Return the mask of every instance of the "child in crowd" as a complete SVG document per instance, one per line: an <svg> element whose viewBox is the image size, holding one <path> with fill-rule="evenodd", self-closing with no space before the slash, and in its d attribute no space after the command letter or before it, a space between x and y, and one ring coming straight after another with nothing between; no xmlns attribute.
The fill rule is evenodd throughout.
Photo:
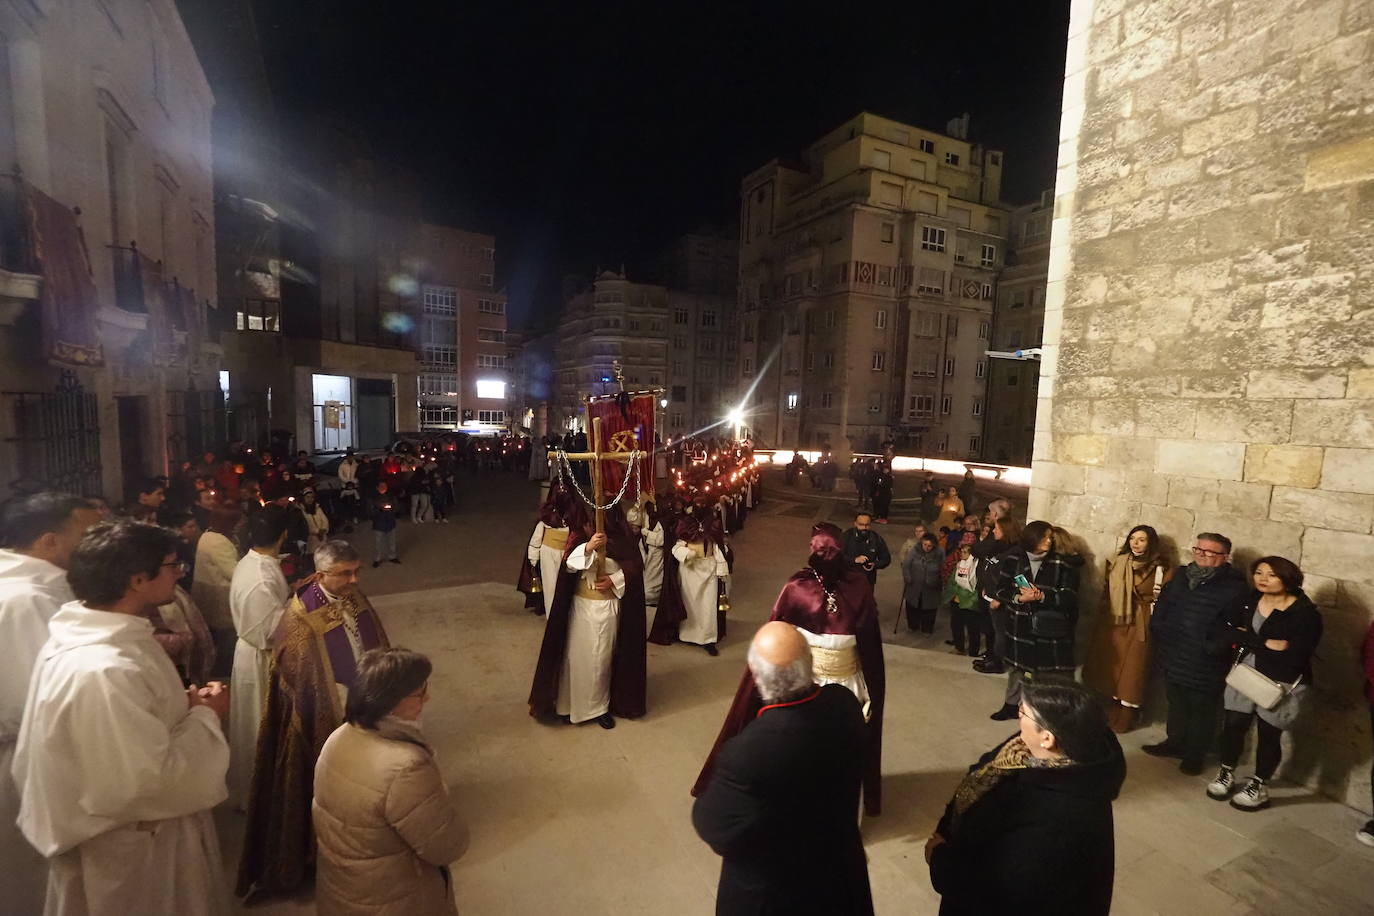
<svg viewBox="0 0 1374 916"><path fill-rule="evenodd" d="M977 598L976 560L972 555L972 544L966 541L959 546L957 559L945 587L944 597L949 609L954 650L959 655L979 655L980 630L975 613Z"/></svg>

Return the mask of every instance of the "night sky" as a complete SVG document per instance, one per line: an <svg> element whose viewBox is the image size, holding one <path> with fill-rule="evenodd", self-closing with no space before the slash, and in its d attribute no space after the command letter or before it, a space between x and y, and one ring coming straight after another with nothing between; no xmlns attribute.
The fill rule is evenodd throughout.
<svg viewBox="0 0 1374 916"><path fill-rule="evenodd" d="M457 0L423 3L368 0L252 0L279 114L319 113L349 118L368 134L380 159L414 171L423 184L428 219L497 235L499 283L508 287L512 328L557 314L561 274L627 264L633 280L638 265L675 235L710 224L735 229L739 179L771 158L794 156L807 144L862 109L937 130L964 110L972 114L971 139L1007 151L1003 199L1017 204L1032 199L1053 181L1069 0L927 3L708 3Z"/></svg>

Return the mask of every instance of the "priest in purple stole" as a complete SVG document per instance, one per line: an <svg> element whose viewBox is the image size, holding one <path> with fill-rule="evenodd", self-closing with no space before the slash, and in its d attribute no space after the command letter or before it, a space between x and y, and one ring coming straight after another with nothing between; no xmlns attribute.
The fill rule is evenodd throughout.
<svg viewBox="0 0 1374 916"><path fill-rule="evenodd" d="M330 540L313 553L317 572L290 600L273 641L275 649L263 715L258 737L249 799L244 848L238 872L237 895L257 898L291 892L307 881L312 874L315 852L311 811L315 762L328 736L342 724L346 697L356 675L356 660L367 650L390 645L380 620L358 585L361 557L346 541Z"/></svg>
<svg viewBox="0 0 1374 916"><path fill-rule="evenodd" d="M646 656L646 616L643 587L643 562L636 537L617 506L605 511L606 555L615 565L607 564L607 575L623 573L623 589L618 596L585 593L587 573L570 570L568 562L594 534L590 522L570 532L548 618L528 701L532 717L553 715L557 710L569 652L588 649L570 644L571 623L578 602L615 601L614 643L609 655L609 673L609 699L607 712L591 719L610 729L615 718L638 718L646 712L647 661Z"/></svg>
<svg viewBox="0 0 1374 916"><path fill-rule="evenodd" d="M863 808L869 817L881 813L881 749L885 683L885 671L876 603L865 575L844 563L840 528L826 522L813 526L809 565L791 577L779 595L770 620L782 620L795 626L811 647L815 680L820 684L838 683L852 690L864 709L868 735L863 783ZM756 716L762 704L750 672L746 669L723 726L691 793L698 797L710 782L716 755L724 742L740 732Z"/></svg>

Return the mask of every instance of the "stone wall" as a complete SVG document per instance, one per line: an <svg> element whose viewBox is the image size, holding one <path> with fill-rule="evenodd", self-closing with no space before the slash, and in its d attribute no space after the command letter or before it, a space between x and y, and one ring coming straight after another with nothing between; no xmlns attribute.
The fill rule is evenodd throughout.
<svg viewBox="0 0 1374 916"><path fill-rule="evenodd" d="M1272 552L1299 562L1326 620L1312 711L1295 733L1283 774L1369 811L1369 729L1357 653L1374 607L1374 131L1374 5L1365 0L1074 0L1069 37L1030 516L1050 519L1082 535L1097 561L1084 610L1095 612L1102 560L1137 521L1154 525L1182 551L1197 531L1217 530L1235 539L1238 564Z"/></svg>

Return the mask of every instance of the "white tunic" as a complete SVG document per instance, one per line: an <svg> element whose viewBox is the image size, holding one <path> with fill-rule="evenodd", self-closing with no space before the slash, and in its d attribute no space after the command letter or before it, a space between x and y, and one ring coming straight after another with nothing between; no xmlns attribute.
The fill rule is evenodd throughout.
<svg viewBox="0 0 1374 916"><path fill-rule="evenodd" d="M608 557L604 561L604 572L613 582L613 598L597 599L574 596L571 607L566 651L561 671L556 710L559 715L568 715L573 723L591 720L609 712L611 669L619 612L619 600L625 592L625 575L616 562ZM585 542L572 550L565 563L569 571L580 572L589 587L595 583L594 561L596 552L586 550Z"/></svg>
<svg viewBox="0 0 1374 916"><path fill-rule="evenodd" d="M238 560L238 554L233 542L220 532L206 530L197 542L195 570L191 590L193 600L201 611L209 627L215 630L228 630L234 626L229 606L229 590Z"/></svg>
<svg viewBox="0 0 1374 916"><path fill-rule="evenodd" d="M711 541L706 542L707 555L698 558L691 545L678 539L671 550L679 565L679 579L682 597L687 616L679 628L679 640L699 645L714 644L717 640L718 581L729 573L723 551Z"/></svg>
<svg viewBox="0 0 1374 916"><path fill-rule="evenodd" d="M10 771L33 668L48 635L48 623L62 605L74 599L67 584L65 571L49 562L7 550L0 550L0 647L4 654L0 669L0 902L0 909L20 913L38 913L42 910L47 878L47 862L22 835L16 823L20 806L19 795Z"/></svg>
<svg viewBox="0 0 1374 916"><path fill-rule="evenodd" d="M543 545L545 531L568 533L569 528L551 528L540 520L536 525L527 549L527 559L530 563L538 566L544 608L546 616L550 612L562 559L563 550Z"/></svg>
<svg viewBox="0 0 1374 916"><path fill-rule="evenodd" d="M55 615L35 669L12 770L23 797L18 824L26 837L50 862L45 913L65 916L155 914L202 916L229 912L218 841L209 809L224 800L228 750L217 716L207 707L189 708L180 678L143 617L92 610L75 601L64 605Z"/></svg>
<svg viewBox="0 0 1374 916"><path fill-rule="evenodd" d="M663 548L665 544L665 536L661 523L655 522L653 526L644 531L642 552L645 561L644 574L644 584L647 606L657 606L663 581L664 567Z"/></svg>
<svg viewBox="0 0 1374 916"><path fill-rule="evenodd" d="M272 640L291 594L278 558L250 550L236 566L230 589L230 606L237 635L231 681L230 712L228 725L231 760L228 779L230 801L241 811L246 804L253 771L259 725L267 693L272 654Z"/></svg>
<svg viewBox="0 0 1374 916"><path fill-rule="evenodd" d="M847 654L857 652L857 638L851 634L815 634L797 626L798 631L812 648L843 651ZM817 684L822 686L831 683L837 683L849 689L856 696L866 713L870 698L863 674L861 665L856 662L853 675L842 678L833 678L825 677L818 673L815 678Z"/></svg>

